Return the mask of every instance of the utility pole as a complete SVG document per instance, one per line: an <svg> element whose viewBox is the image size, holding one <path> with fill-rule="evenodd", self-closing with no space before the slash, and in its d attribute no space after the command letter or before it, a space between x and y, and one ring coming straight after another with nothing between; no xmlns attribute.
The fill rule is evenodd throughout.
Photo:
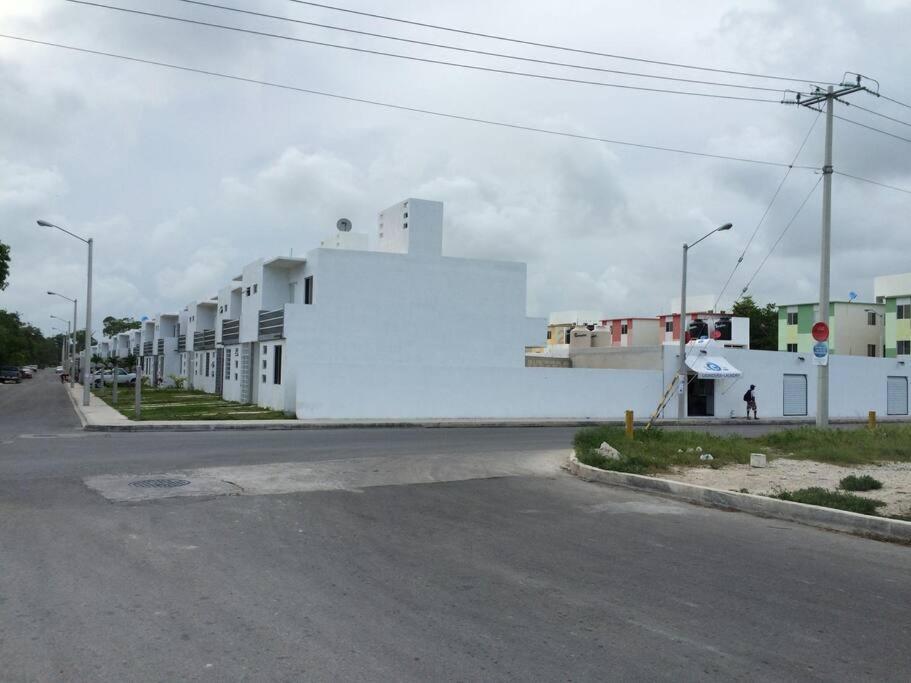
<svg viewBox="0 0 911 683"><path fill-rule="evenodd" d="M834 105L836 100L859 91L867 90L861 83L861 77L858 73L855 84L842 83L837 90L831 85L824 92L818 87L815 93L808 96L797 93L795 100L785 102L807 107L820 112L825 104L826 121L824 163L822 168L823 178L823 198L821 228L819 303L816 322L822 322L829 326L831 251L831 203L833 164L832 160ZM826 429L829 425L829 360L827 355L824 363L817 365L817 384L816 427Z"/></svg>

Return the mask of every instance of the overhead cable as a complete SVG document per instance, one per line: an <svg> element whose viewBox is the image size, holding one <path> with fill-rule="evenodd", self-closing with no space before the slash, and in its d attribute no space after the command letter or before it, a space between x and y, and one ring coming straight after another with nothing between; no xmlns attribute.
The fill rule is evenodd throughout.
<svg viewBox="0 0 911 683"><path fill-rule="evenodd" d="M8 34L0 34L1 38L137 63L274 88L317 96L437 117L563 137L628 147L673 153L703 158L709 158L775 167L788 168L791 164L781 162L705 152L585 135L566 131L500 121L403 105L306 88L280 83L137 57ZM802 166L794 165L795 169L816 170L811 166Z"/></svg>
<svg viewBox="0 0 911 683"><path fill-rule="evenodd" d="M699 66L675 62L643 58L547 43L451 27L367 12L320 3L301 0L287 0L292 3L377 19L448 32L536 47L649 64L741 76L804 83L815 83L825 85L838 85L838 83L817 79L808 79L764 74L712 67Z"/></svg>
<svg viewBox="0 0 911 683"><path fill-rule="evenodd" d="M73 3L98 8L212 28L318 46L372 55L477 71L559 82L614 88L627 90L728 100L777 103L781 100L737 95L665 89L653 87L595 81L475 65L428 58L344 45L255 30L147 11L127 8L84 0L67 0Z"/></svg>
<svg viewBox="0 0 911 683"><path fill-rule="evenodd" d="M874 185L907 194L911 194L911 189L902 188L870 179L835 170L833 173L839 175L858 181Z"/></svg>
<svg viewBox="0 0 911 683"><path fill-rule="evenodd" d="M781 93L781 89L754 85L695 79L622 70L522 56L506 53L475 49L449 44L426 41L387 34L361 30L346 27L238 8L200 0L174 0L187 4L232 12L252 16L348 33L352 34L465 53L553 66L634 77L747 90ZM65 0L78 4L97 4L76 0Z"/></svg>

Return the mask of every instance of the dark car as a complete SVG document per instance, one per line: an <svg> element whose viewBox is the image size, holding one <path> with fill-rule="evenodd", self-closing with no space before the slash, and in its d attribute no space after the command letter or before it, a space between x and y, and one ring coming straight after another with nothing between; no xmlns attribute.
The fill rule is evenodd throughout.
<svg viewBox="0 0 911 683"><path fill-rule="evenodd" d="M19 383L23 380L20 374L19 368L15 366L4 366L0 368L0 382L6 383L11 382Z"/></svg>

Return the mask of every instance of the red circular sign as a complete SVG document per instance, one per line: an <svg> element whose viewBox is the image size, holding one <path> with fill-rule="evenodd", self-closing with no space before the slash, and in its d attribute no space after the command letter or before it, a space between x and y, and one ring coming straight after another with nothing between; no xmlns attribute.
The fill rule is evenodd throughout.
<svg viewBox="0 0 911 683"><path fill-rule="evenodd" d="M811 332L812 336L816 341L821 342L827 341L829 337L829 326L824 322L818 322L813 325Z"/></svg>
<svg viewBox="0 0 911 683"><path fill-rule="evenodd" d="M722 334L720 330L714 330L712 333L712 337L714 340L718 340L721 338Z"/></svg>

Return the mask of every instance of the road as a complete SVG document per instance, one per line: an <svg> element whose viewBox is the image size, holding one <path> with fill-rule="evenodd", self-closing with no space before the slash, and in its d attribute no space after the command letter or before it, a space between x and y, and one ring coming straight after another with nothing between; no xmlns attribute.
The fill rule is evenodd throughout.
<svg viewBox="0 0 911 683"><path fill-rule="evenodd" d="M911 549L785 523L697 507L575 480L556 467L573 434L567 429L427 429L161 434L88 434L81 432L60 384L46 372L20 385L0 386L0 681L347 680L907 680L911 635ZM96 478L122 479L157 474L220 477L230 471L257 485L239 495L192 495L123 503L85 485ZM256 494L288 483L294 493Z"/></svg>

